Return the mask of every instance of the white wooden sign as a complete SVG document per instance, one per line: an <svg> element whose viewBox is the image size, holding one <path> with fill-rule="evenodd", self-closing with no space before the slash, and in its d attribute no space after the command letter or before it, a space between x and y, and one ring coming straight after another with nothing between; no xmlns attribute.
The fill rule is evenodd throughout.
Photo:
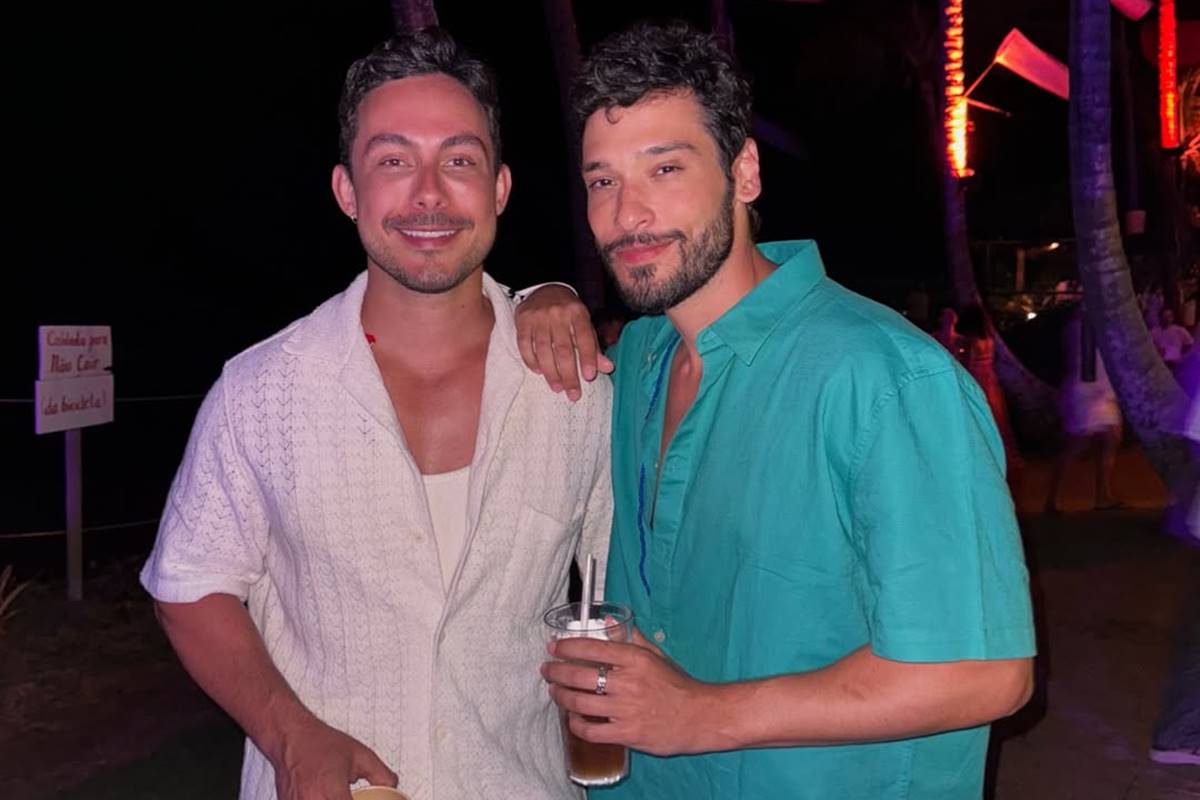
<svg viewBox="0 0 1200 800"><path fill-rule="evenodd" d="M114 380L112 375L106 374L63 380L37 381L35 385L35 433L42 434L96 425L113 421Z"/></svg>
<svg viewBox="0 0 1200 800"><path fill-rule="evenodd" d="M39 368L38 379L43 381L108 374L112 366L112 345L111 328L107 326L38 326L39 346Z"/></svg>
<svg viewBox="0 0 1200 800"><path fill-rule="evenodd" d="M39 373L35 386L35 433L41 434L74 429L111 422L114 417L114 381L110 372L112 365L112 339L110 326L38 326Z"/></svg>

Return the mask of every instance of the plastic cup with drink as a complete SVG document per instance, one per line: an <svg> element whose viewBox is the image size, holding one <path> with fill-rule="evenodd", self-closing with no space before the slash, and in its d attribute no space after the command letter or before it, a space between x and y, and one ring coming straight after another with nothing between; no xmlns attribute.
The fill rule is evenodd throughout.
<svg viewBox="0 0 1200 800"><path fill-rule="evenodd" d="M543 617L548 638L555 640L565 638L589 638L614 641L627 641L631 640L632 612L625 606L593 599L594 571L594 558L589 554L583 577L582 602L564 604L548 611ZM616 784L629 774L629 750L623 745L588 742L576 736L569 728L567 711L559 709L566 766L570 780L581 786L596 787ZM597 668L597 693L604 694L609 665L590 662L573 662ZM607 722L607 718L585 717L590 722Z"/></svg>

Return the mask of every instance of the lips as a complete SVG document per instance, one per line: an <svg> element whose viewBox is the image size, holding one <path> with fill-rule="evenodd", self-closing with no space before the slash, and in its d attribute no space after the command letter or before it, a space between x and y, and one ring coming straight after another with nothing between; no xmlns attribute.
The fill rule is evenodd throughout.
<svg viewBox="0 0 1200 800"><path fill-rule="evenodd" d="M409 246L418 249L437 249L443 247L452 242L461 231L461 228L427 230L395 227L394 229Z"/></svg>
<svg viewBox="0 0 1200 800"><path fill-rule="evenodd" d="M417 238L431 239L444 238L453 235L459 231L456 229L433 230L405 229L401 229L401 233L406 236Z"/></svg>
<svg viewBox="0 0 1200 800"><path fill-rule="evenodd" d="M617 260L629 265L641 265L652 262L670 246L671 241L645 245L630 245L618 248L613 252Z"/></svg>
<svg viewBox="0 0 1200 800"><path fill-rule="evenodd" d="M418 249L437 249L452 243L460 233L472 227L470 220L452 217L445 214L421 214L387 219L385 225L388 229L401 237L408 246Z"/></svg>
<svg viewBox="0 0 1200 800"><path fill-rule="evenodd" d="M631 267L649 265L662 255L675 242L685 242L686 238L680 230L669 230L669 231L654 233L644 232L633 234L627 234L612 241L601 247L601 254L605 261L611 265L618 262L622 265Z"/></svg>

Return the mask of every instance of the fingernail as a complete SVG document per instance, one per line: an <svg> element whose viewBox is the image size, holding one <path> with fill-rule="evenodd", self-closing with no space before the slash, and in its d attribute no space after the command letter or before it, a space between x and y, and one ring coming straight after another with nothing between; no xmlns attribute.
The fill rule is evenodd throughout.
<svg viewBox="0 0 1200 800"><path fill-rule="evenodd" d="M573 401L577 401L581 396L581 392L576 389L572 389L567 392L567 396L569 400Z"/></svg>

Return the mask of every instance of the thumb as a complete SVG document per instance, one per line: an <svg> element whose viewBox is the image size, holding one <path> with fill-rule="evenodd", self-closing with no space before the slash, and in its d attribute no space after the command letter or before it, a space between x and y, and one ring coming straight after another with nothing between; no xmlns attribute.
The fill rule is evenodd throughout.
<svg viewBox="0 0 1200 800"><path fill-rule="evenodd" d="M635 645L651 651L660 657L665 658L664 654L656 645L645 638L637 627L633 627L632 634L631 643Z"/></svg>
<svg viewBox="0 0 1200 800"><path fill-rule="evenodd" d="M354 780L362 778L367 780L372 785L379 785L393 787L398 787L398 775L386 766L382 760L371 750L358 742L353 757Z"/></svg>

